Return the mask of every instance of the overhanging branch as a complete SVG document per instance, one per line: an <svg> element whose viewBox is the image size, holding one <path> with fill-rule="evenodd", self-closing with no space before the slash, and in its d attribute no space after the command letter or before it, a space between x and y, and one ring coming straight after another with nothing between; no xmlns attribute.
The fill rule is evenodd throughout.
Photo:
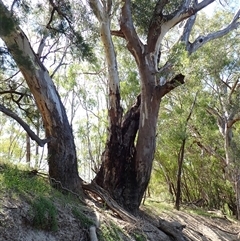
<svg viewBox="0 0 240 241"><path fill-rule="evenodd" d="M0 106L0 111L9 116L18 122L28 134L29 135L31 139L36 141L38 145L42 147L52 139L52 138L45 139L41 139L30 129L29 125L25 122L16 114L9 109L4 106L1 103Z"/></svg>

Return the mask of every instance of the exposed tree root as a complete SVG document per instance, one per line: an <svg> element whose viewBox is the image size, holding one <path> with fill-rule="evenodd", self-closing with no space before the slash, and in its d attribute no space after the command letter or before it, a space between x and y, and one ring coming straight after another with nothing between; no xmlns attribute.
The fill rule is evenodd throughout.
<svg viewBox="0 0 240 241"><path fill-rule="evenodd" d="M159 219L159 223L158 228L168 235L174 238L175 241L186 241L186 240L182 232L182 231L186 226L187 225L183 225L178 222L171 222L161 219Z"/></svg>
<svg viewBox="0 0 240 241"><path fill-rule="evenodd" d="M116 203L110 196L107 191L106 191L95 183L93 182L88 184L83 184L83 189L94 193L98 195L106 204L111 210L119 215L122 219L123 220L129 222L136 222L137 220L137 218L132 215L125 210Z"/></svg>
<svg viewBox="0 0 240 241"><path fill-rule="evenodd" d="M118 215L122 220L133 223L139 222L143 220L141 220L129 213L117 204L110 196L107 191L106 191L95 183L96 182L93 182L89 184L83 184L83 189L87 191L89 191L99 196L114 213L118 214ZM159 221L158 225L151 224L155 226L160 230L176 241L184 241L188 240L183 236L182 230L187 226L181 224L177 222L169 222L165 220L161 219L159 219Z"/></svg>
<svg viewBox="0 0 240 241"><path fill-rule="evenodd" d="M89 229L89 231L90 241L98 241L97 235L96 232L96 227L92 225Z"/></svg>

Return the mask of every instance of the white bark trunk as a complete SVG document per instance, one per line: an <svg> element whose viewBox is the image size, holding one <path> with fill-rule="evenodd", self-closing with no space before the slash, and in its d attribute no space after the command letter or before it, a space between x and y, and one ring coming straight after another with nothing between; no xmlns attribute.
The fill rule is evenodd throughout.
<svg viewBox="0 0 240 241"><path fill-rule="evenodd" d="M44 123L47 128L46 133L50 136L52 135L51 130L52 128L48 126L52 124L52 112L53 108L56 109L56 113L58 114L57 118L63 123L63 116L61 103L53 82L49 75L48 71L46 69L40 61L37 56L34 52L29 42L27 37L21 29L17 25L14 21L10 13L4 5L1 0L0 1L0 9L1 13L4 17L4 21L8 21L9 25L4 26L9 30L3 30L0 36L7 46L11 53L19 68L27 82L30 89L35 99L39 109L41 113L44 113L43 120L44 118ZM39 91L40 87L46 91Z"/></svg>
<svg viewBox="0 0 240 241"><path fill-rule="evenodd" d="M116 56L112 39L110 26L111 24L111 16L110 16L112 1L103 1L101 2L97 0L89 0L89 3L92 9L100 24L100 29L101 39L104 46L104 50L106 58L107 65L108 71L108 76L109 98L109 114L110 126L114 125L121 126L122 112L120 106L120 84Z"/></svg>

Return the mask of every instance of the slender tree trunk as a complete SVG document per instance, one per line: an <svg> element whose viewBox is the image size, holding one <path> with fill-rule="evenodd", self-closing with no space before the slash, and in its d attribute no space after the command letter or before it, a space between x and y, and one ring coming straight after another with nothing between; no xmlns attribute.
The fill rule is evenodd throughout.
<svg viewBox="0 0 240 241"><path fill-rule="evenodd" d="M184 130L184 135L185 135L182 141L182 143L179 151L178 158L178 165L177 182L176 199L175 203L175 207L178 211L180 209L181 195L181 187L182 171L184 158L185 146L187 138L186 133L187 129L187 125L190 119L193 112L193 109L196 103L197 97L197 92L196 94L193 102L189 113L186 120Z"/></svg>
<svg viewBox="0 0 240 241"><path fill-rule="evenodd" d="M228 122L226 120L225 125L224 137L225 139L225 148L226 162L226 166L225 170L226 170L227 179L231 181L233 185L234 191L235 189L236 210L236 217L239 221L240 219L240 177L239 172L240 174L239 165L237 164L238 160L238 157L236 151L236 144L234 140L233 139L232 126L229 126Z"/></svg>
<svg viewBox="0 0 240 241"><path fill-rule="evenodd" d="M237 210L236 217L239 221L240 219L240 175L237 175L235 183L236 200L236 204Z"/></svg>
<svg viewBox="0 0 240 241"><path fill-rule="evenodd" d="M30 168L31 155L31 152L30 139L29 135L26 133L26 161L28 164Z"/></svg>
<svg viewBox="0 0 240 241"><path fill-rule="evenodd" d="M182 142L182 144L179 152L178 159L178 165L177 182L176 198L175 203L175 207L178 211L180 209L181 195L181 184L182 170L184 155L186 139L185 137Z"/></svg>
<svg viewBox="0 0 240 241"><path fill-rule="evenodd" d="M39 167L39 163L40 165L39 160L40 162L39 155L39 147L36 142L35 147L35 161L34 165L35 169L38 169ZM40 134L40 117L41 116L37 115L37 119L36 130L36 135L39 136Z"/></svg>
<svg viewBox="0 0 240 241"><path fill-rule="evenodd" d="M80 193L81 193L81 180L78 175L77 162L74 140L71 127L70 127L64 107L52 80L47 70L40 61L38 57L34 52L29 42L27 37L17 24L11 14L0 0L0 15L2 21L0 27L0 36L5 43L24 77L34 98L42 117L45 129L46 137L51 139L48 143L48 154L49 174L51 183L56 187L67 189Z"/></svg>

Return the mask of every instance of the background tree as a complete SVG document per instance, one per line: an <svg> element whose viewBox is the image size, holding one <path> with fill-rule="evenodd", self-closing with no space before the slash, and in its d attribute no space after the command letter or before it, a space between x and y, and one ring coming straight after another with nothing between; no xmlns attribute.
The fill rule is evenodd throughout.
<svg viewBox="0 0 240 241"><path fill-rule="evenodd" d="M199 57L204 53L206 59L197 70L199 73L204 72L204 76L203 78L215 99L215 101L210 102L207 107L207 112L215 118L218 126L219 132L222 136L224 141L224 157L220 161L227 180L232 183L235 190L236 198L236 210L232 210L239 217L240 204L239 201L238 171L239 167L238 161L239 151L239 137L233 133L238 129L239 113L238 93L239 69L239 47L238 49L239 44L235 37L238 32L232 33L224 37L225 44L223 46L222 41L216 40L214 45L210 44L206 45L200 54ZM217 17L225 13L219 12ZM226 14L224 19L229 18ZM218 61L214 60L218 59Z"/></svg>
<svg viewBox="0 0 240 241"><path fill-rule="evenodd" d="M238 63L237 46L233 47L236 42L232 42L235 37L235 33L231 33L223 38L207 44L199 51L190 56L189 61L185 61L181 56L181 63L186 63L180 68L185 71L187 80L185 85L167 96L163 102L163 107L159 127L162 131L162 135L158 136L160 147L157 148L156 159L156 166L160 165L162 169L155 169L153 177L152 183L161 182L165 178L167 181L171 195L176 199L176 188L175 184L177 177L177 165L174 160L177 156L176 150L181 132L180 124L183 116L187 116L189 100L193 92L198 91L198 96L195 109L190 122L187 128L188 142L186 147L181 186L182 186L182 198L183 202L193 203L211 208L227 210L226 205L230 208L233 214L236 213L236 202L234 196L234 183L227 174L226 161L226 154L224 140L218 131L219 127L215 118L221 116L225 118L227 113L226 108L233 108L237 111L237 105L233 104L229 104L229 96L227 92L223 95L222 88L227 86L221 77L229 79L228 88L231 88L238 71ZM210 31L211 26L218 28L219 20L215 24L213 18L210 22L208 15L200 14L199 18L193 30L199 34L200 28L204 35ZM223 16L226 21L230 15L222 12L216 12L216 16ZM235 147L233 153L237 151L239 143L237 136L234 135ZM209 23L202 28L200 23L202 19ZM233 103L238 102L236 98L232 98ZM169 122L174 123L173 127L168 125ZM169 131L164 132L165 128ZM238 169L235 165L234 170ZM168 118L168 122L164 121Z"/></svg>

